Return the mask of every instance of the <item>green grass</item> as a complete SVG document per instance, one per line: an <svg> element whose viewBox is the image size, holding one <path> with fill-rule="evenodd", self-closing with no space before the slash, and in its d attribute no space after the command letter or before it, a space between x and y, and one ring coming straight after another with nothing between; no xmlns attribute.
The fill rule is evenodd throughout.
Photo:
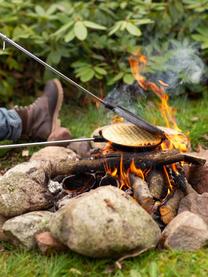
<svg viewBox="0 0 208 277"><path fill-rule="evenodd" d="M141 256L124 261L122 270L117 269L109 272L109 268L113 268L114 263L113 259L92 259L75 254L70 252L66 254L62 253L47 257L37 253L38 252L27 252L20 250L13 250L13 252L7 252L1 253L0 260L1 269L0 270L0 276L13 277L28 277L39 276L43 277L80 276L88 276L92 277L109 276L122 277L126 276L135 277L158 277L173 277L208 276L208 261L207 257L208 253L207 249L194 252L165 251L153 250L143 254Z"/></svg>
<svg viewBox="0 0 208 277"><path fill-rule="evenodd" d="M164 251L154 250L143 254L139 257L134 258L124 261L122 270L117 270L111 273L106 273L106 270L114 263L114 259L104 259L100 260L87 258L74 253L69 252L66 254L63 253L49 257L43 256L37 252L28 252L16 249L6 244L6 251L1 253L0 258L0 276L13 277L48 276L52 277L67 276L88 276L92 277L109 276L124 277L122 276L138 277L143 276L154 277L158 276L171 277L176 276L181 277L200 276L208 276L208 249L192 252ZM196 101L190 101L183 97L173 101L172 104L177 110L177 119L180 128L185 131L189 131L192 144L195 147L200 144L207 148L208 144L204 136L208 134L208 98L204 97ZM61 115L63 125L70 129L74 137L86 136L90 136L93 130L98 127L111 121L110 120L105 110L92 107L84 108L76 108L69 105L64 105ZM149 103L138 106L140 113L152 123L159 124L163 123L157 107L154 103ZM18 150L7 153L1 160L8 166L8 160L12 160L11 164L17 161L18 155L22 151Z"/></svg>

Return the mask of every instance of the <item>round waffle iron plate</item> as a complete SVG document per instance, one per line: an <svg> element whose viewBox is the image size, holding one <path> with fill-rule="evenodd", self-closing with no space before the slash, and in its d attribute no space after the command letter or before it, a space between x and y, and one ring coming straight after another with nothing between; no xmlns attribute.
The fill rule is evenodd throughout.
<svg viewBox="0 0 208 277"><path fill-rule="evenodd" d="M161 136L157 136L152 134L141 128L133 124L129 123L116 123L118 124L114 124L103 127L101 131L102 136L106 139L106 140L118 145L129 147L153 147L159 145L162 141L162 140Z"/></svg>

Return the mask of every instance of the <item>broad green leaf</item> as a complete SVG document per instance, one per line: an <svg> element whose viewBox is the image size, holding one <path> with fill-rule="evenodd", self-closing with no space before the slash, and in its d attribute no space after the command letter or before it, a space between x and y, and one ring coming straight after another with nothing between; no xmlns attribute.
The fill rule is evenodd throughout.
<svg viewBox="0 0 208 277"><path fill-rule="evenodd" d="M87 70L86 71L81 77L80 75L80 78L82 82L86 82L90 80L94 77L94 73L93 69L90 68Z"/></svg>
<svg viewBox="0 0 208 277"><path fill-rule="evenodd" d="M114 25L109 33L110 36L117 32L121 27L123 22L124 21L119 21L114 24L116 25Z"/></svg>
<svg viewBox="0 0 208 277"><path fill-rule="evenodd" d="M154 23L154 21L150 19L146 18L147 19L139 19L138 22L139 25L147 24Z"/></svg>
<svg viewBox="0 0 208 277"><path fill-rule="evenodd" d="M104 69L100 67L97 66L93 69L95 69L95 71L101 75L107 75L107 71Z"/></svg>
<svg viewBox="0 0 208 277"><path fill-rule="evenodd" d="M81 40L81 41L86 39L87 35L87 29L83 23L82 21L77 21L74 26L74 32L76 37L80 40Z"/></svg>
<svg viewBox="0 0 208 277"><path fill-rule="evenodd" d="M70 21L65 24L53 34L53 36L57 36L61 35L67 31L74 23L73 21Z"/></svg>
<svg viewBox="0 0 208 277"><path fill-rule="evenodd" d="M83 24L87 27L92 29L105 30L106 30L106 27L90 21L83 21Z"/></svg>
<svg viewBox="0 0 208 277"><path fill-rule="evenodd" d="M104 75L97 74L95 71L95 77L100 80L103 79Z"/></svg>
<svg viewBox="0 0 208 277"><path fill-rule="evenodd" d="M50 64L55 64L55 65L59 63L61 58L61 52L59 51L53 51L48 55L47 60L47 62Z"/></svg>
<svg viewBox="0 0 208 277"><path fill-rule="evenodd" d="M122 32L124 30L125 30L127 25L127 21L123 21L120 28Z"/></svg>
<svg viewBox="0 0 208 277"><path fill-rule="evenodd" d="M207 49L208 47L208 41L203 43L202 42L201 48L203 49Z"/></svg>
<svg viewBox="0 0 208 277"><path fill-rule="evenodd" d="M45 14L45 10L40 6L38 4L35 8L36 13L41 16L44 16Z"/></svg>
<svg viewBox="0 0 208 277"><path fill-rule="evenodd" d="M73 40L75 37L74 30L73 29L71 30L64 36L64 40L65 42L69 42Z"/></svg>
<svg viewBox="0 0 208 277"><path fill-rule="evenodd" d="M49 16L50 15L54 13L57 9L57 5L55 4L54 4L50 6L46 12Z"/></svg>
<svg viewBox="0 0 208 277"><path fill-rule="evenodd" d="M85 67L79 68L75 70L76 74L77 77L81 77L83 75L87 74L89 70L91 70L93 69L89 66Z"/></svg>
<svg viewBox="0 0 208 277"><path fill-rule="evenodd" d="M133 78L132 74L128 73L123 76L123 81L127 84L132 84L134 82L134 78Z"/></svg>
<svg viewBox="0 0 208 277"><path fill-rule="evenodd" d="M108 85L110 85L114 84L121 79L122 79L122 78L124 74L123 72L120 72L108 81Z"/></svg>
<svg viewBox="0 0 208 277"><path fill-rule="evenodd" d="M72 63L71 66L75 68L78 67L84 67L90 65L88 63L84 61L79 60L77 61Z"/></svg>
<svg viewBox="0 0 208 277"><path fill-rule="evenodd" d="M135 36L141 36L141 32L139 28L135 25L130 22L128 22L126 26L127 31L131 34Z"/></svg>

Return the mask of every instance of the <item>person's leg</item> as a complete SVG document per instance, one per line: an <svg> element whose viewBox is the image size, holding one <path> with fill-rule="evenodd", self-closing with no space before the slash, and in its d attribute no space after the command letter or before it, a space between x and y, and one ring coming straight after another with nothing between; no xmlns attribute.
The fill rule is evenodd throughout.
<svg viewBox="0 0 208 277"><path fill-rule="evenodd" d="M22 129L22 121L20 117L15 110L8 110L5 108L0 108L0 140L8 139L14 141L15 141L21 137Z"/></svg>
<svg viewBox="0 0 208 277"><path fill-rule="evenodd" d="M63 99L63 89L60 82L56 79L48 82L44 89L43 95L36 100L35 102L28 106L22 107L15 107L14 110L7 110L4 108L1 109L0 116L0 140L6 139L10 139L14 141L20 138L30 139L37 140L56 140L69 139L71 135L68 129L60 127L60 121L58 118L60 109L62 105Z"/></svg>

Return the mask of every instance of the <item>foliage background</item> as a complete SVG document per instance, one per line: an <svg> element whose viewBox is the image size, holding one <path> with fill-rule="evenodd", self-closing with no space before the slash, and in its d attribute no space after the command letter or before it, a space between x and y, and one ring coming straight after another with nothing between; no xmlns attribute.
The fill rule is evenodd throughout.
<svg viewBox="0 0 208 277"><path fill-rule="evenodd" d="M161 1L141 0L119 0L115 1L91 0L87 1L65 0L50 1L22 0L0 0L0 31L63 72L86 87L95 90L100 97L119 81L130 84L132 80L128 63L128 57L136 48L149 49L149 53L156 51L159 55L166 49L168 41L176 39L180 41L189 40L198 43L203 60L207 64L208 56L208 0L165 0ZM44 80L53 76L41 66L12 47L7 46L5 50L0 50L0 101L5 103L20 92L24 91L28 95L33 95L35 90L40 87ZM79 99L81 94L70 87L70 98ZM152 59L151 64L153 71L156 60ZM157 58L157 70L160 62Z"/></svg>

